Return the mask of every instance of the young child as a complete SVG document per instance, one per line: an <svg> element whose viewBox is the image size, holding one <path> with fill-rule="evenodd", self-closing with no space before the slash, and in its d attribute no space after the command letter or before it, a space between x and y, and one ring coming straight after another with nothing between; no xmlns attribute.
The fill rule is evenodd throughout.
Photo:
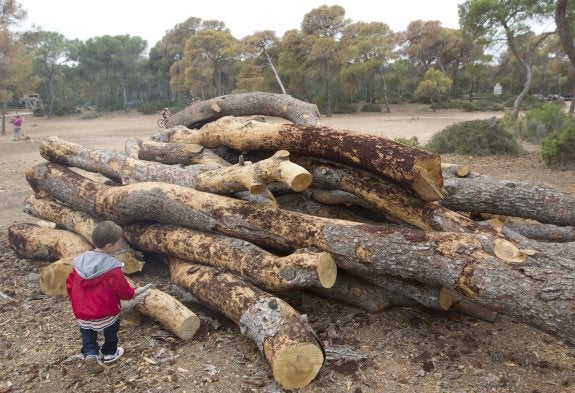
<svg viewBox="0 0 575 393"><path fill-rule="evenodd" d="M150 286L142 287L135 291L127 281L121 269L122 263L112 256L120 248L123 235L123 229L112 221L105 221L98 224L92 232L92 240L96 250L85 252L76 257L73 263L73 269L65 283L74 314L80 327L82 346L81 352L84 356L86 365L91 372L98 373L104 369L99 353L98 332L103 332L104 343L101 349L104 364L112 363L124 354L124 349L118 346L119 316L121 309L120 300L129 300L145 292Z"/></svg>

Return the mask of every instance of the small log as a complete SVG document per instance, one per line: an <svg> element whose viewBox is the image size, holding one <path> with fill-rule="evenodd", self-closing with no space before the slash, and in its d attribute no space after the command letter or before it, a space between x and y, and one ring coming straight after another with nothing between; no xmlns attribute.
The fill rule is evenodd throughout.
<svg viewBox="0 0 575 393"><path fill-rule="evenodd" d="M24 211L31 215L57 224L59 227L78 234L93 245L91 238L92 233L97 224L102 221L85 213L71 209L49 197L39 198L34 195L30 195L25 201ZM141 271L144 265L143 257L137 251L133 249L123 240L121 247L113 256L123 263L122 270L125 274L129 274Z"/></svg>
<svg viewBox="0 0 575 393"><path fill-rule="evenodd" d="M72 269L73 261L76 256L73 256L57 260L46 266L41 271L39 277L39 289L43 294L54 297L67 297L66 280Z"/></svg>
<svg viewBox="0 0 575 393"><path fill-rule="evenodd" d="M545 242L575 242L575 226L559 226L551 224L531 223L508 222L504 223L506 227L530 239Z"/></svg>
<svg viewBox="0 0 575 393"><path fill-rule="evenodd" d="M247 93L227 95L213 98L208 100L195 102L170 117L167 126L169 128L180 125L190 128L199 128L205 124L225 116L243 116L258 115L278 117L283 118L297 124L320 125L320 115L316 105L301 101L285 94L279 94L260 92Z"/></svg>
<svg viewBox="0 0 575 393"><path fill-rule="evenodd" d="M90 148L65 141L57 137L51 136L40 145L40 152L43 157L52 162L64 165L76 167L87 171L100 173L112 179L120 180L124 184L145 181L159 181L186 186L207 192L225 194L243 190L248 190L253 193L263 193L267 183L282 182L295 191L301 191L311 184L311 175L303 168L289 161L289 153L285 151L278 151L270 158L251 165L237 165L223 168L212 165L197 165L185 168L178 166L170 166L154 162L137 160L129 157L122 153Z"/></svg>
<svg viewBox="0 0 575 393"><path fill-rule="evenodd" d="M198 130L172 129L154 138L160 141L193 143L212 148L222 145L245 152L262 150L267 151L285 150L302 155L324 158L358 167L388 178L414 190L424 201L435 201L443 198L443 182L439 155L419 150L385 138L350 131L336 130L325 127L317 127L295 124L276 124L247 121L231 117L225 117Z"/></svg>
<svg viewBox="0 0 575 393"><path fill-rule="evenodd" d="M143 250L161 253L215 267L225 268L264 289L271 291L277 291L313 287L332 287L335 281L337 269L332 257L328 253L309 250L301 250L285 257L278 257L246 241L221 235L211 234L177 226L156 224L152 225L133 224L125 227L125 234L130 243Z"/></svg>
<svg viewBox="0 0 575 393"><path fill-rule="evenodd" d="M284 389L296 389L305 387L315 378L324 361L324 357L321 346L307 322L290 306L282 300L271 295L233 275L213 268L189 263L170 256L168 260L171 280L177 285L187 289L201 302L213 309L222 313L239 326L242 333L254 341L272 369L274 378Z"/></svg>
<svg viewBox="0 0 575 393"><path fill-rule="evenodd" d="M81 236L66 230L44 228L34 224L22 223L10 225L8 228L8 236L10 244L18 256L22 258L37 259L49 261L54 261L68 257L73 257L83 252L88 251L93 249L93 245Z"/></svg>
<svg viewBox="0 0 575 393"><path fill-rule="evenodd" d="M551 224L563 226L575 226L575 193L568 193L541 183L528 183L505 180L499 180L495 178L486 176L478 176L469 178L446 178L444 187L448 194L440 203L449 209L477 214L485 213L533 219L541 223Z"/></svg>
<svg viewBox="0 0 575 393"><path fill-rule="evenodd" d="M221 167L230 166L231 164L212 151L200 145L180 143L165 143L150 141L142 141L141 139L133 137L126 140L125 149L126 153L132 158L148 161L152 161L168 165L173 165L180 164L185 166L197 164L204 164L220 166Z"/></svg>

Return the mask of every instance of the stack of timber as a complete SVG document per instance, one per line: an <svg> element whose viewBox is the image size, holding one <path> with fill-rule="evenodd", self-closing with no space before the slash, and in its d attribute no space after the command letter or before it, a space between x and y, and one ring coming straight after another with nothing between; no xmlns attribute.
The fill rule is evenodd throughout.
<svg viewBox="0 0 575 393"><path fill-rule="evenodd" d="M57 292L72 255L90 247L87 235L98 220L112 220L124 227L128 256L147 250L165 256L172 282L190 292L202 303L230 318L254 341L269 364L277 383L288 389L305 387L315 378L325 360L324 351L304 316L280 298L288 290L310 291L373 312L392 306L417 306L452 312L461 312L493 322L502 313L575 344L575 248L572 237L574 196L542 185L502 181L470 174L468 169L442 165L439 156L377 136L321 127L316 108L284 95L252 93L196 102L171 119L171 128L152 136L146 141L135 138L126 141L126 152L114 152L75 144L53 136L41 143L40 154L48 161L29 169L25 175L34 193L25 202L25 211L42 220L54 222L57 230L18 223L9 228L11 245L22 256L54 260L41 283L44 293ZM508 216L538 220L540 231L508 225ZM271 115L291 120L290 124L268 123L236 116ZM563 228L561 241L542 235L550 227ZM107 181L94 181L74 169L101 174ZM490 214L491 220L473 221L469 215ZM153 305L141 309L154 317Z"/></svg>

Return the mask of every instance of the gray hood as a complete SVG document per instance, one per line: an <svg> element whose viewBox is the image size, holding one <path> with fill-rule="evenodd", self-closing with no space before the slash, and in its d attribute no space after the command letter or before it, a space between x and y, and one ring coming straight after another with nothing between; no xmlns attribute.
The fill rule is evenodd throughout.
<svg viewBox="0 0 575 393"><path fill-rule="evenodd" d="M87 280L95 278L117 267L122 267L122 264L116 259L110 255L101 252L93 251L88 251L77 257L74 261L74 268L80 277Z"/></svg>

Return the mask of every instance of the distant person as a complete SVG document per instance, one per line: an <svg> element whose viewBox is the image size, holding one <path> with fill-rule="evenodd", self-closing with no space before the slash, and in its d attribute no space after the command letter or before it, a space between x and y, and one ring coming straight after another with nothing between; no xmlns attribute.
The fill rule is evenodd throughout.
<svg viewBox="0 0 575 393"><path fill-rule="evenodd" d="M96 248L92 251L84 252L74 259L72 272L68 276L66 282L67 293L71 302L73 312L80 328L82 343L81 353L84 355L85 363L90 372L97 374L104 370L103 363L107 364L115 361L123 355L124 349L118 345L119 317L121 309L121 300L129 300L145 293L151 285L147 285L136 290L130 286L121 269L122 263L111 255L119 250L123 236L123 229L112 221L104 221L97 225L92 233L92 241ZM103 361L100 357L100 348L98 342L98 332L103 332L104 343L101 349Z"/></svg>
<svg viewBox="0 0 575 393"><path fill-rule="evenodd" d="M17 141L20 140L21 133L24 120L20 115L16 115L16 117L12 118L10 122L12 123L13 127L13 141Z"/></svg>
<svg viewBox="0 0 575 393"><path fill-rule="evenodd" d="M168 108L164 108L162 111L162 118L167 121L171 116L172 115Z"/></svg>

